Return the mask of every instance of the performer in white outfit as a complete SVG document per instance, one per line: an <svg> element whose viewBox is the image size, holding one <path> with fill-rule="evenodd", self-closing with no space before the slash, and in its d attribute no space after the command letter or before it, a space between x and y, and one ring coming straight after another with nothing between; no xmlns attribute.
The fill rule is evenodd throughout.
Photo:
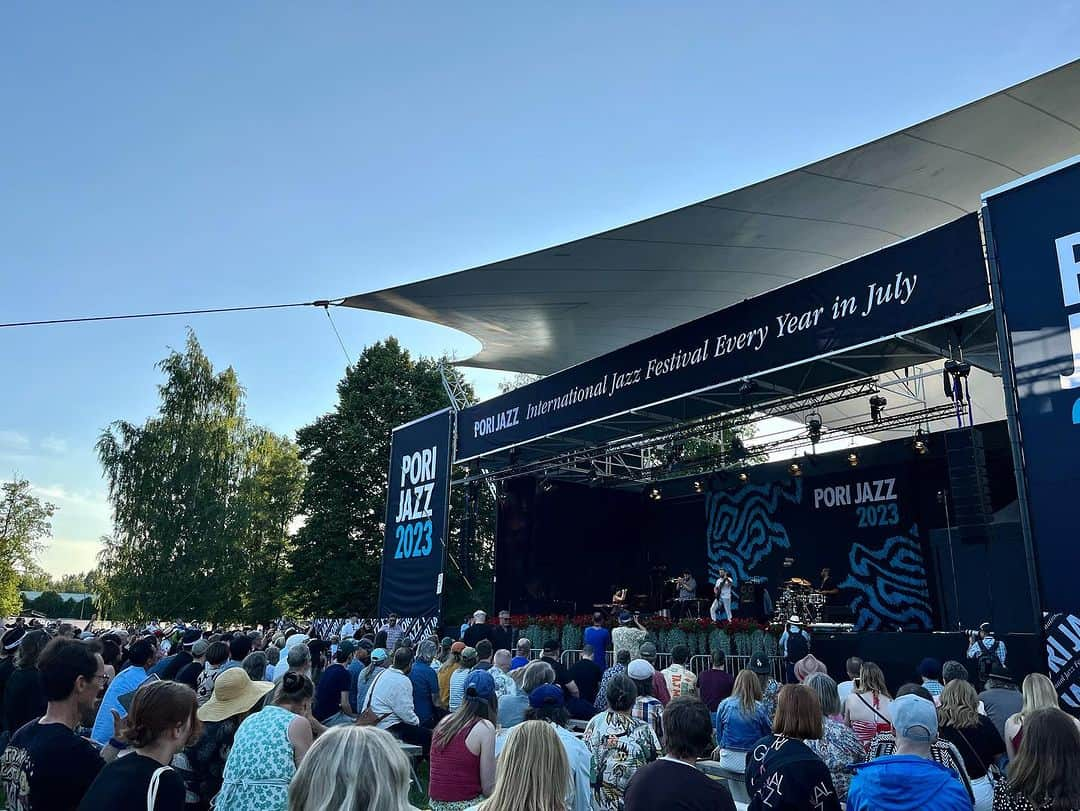
<svg viewBox="0 0 1080 811"><path fill-rule="evenodd" d="M725 570L721 570L721 574L717 579L714 586L714 600L711 607L710 613L714 621L732 620L732 599L733 579L730 573Z"/></svg>

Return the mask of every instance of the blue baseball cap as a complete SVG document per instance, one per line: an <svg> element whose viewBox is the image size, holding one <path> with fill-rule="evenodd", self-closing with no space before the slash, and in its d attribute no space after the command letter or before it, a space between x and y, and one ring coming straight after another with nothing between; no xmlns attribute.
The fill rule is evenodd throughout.
<svg viewBox="0 0 1080 811"><path fill-rule="evenodd" d="M383 661L387 659L388 655L387 651L383 648L375 648L371 653L370 657L372 661L377 662Z"/></svg>
<svg viewBox="0 0 1080 811"><path fill-rule="evenodd" d="M465 700L473 699L487 701L495 694L495 684L493 678L487 670L474 670L469 673L464 683L464 696Z"/></svg>
<svg viewBox="0 0 1080 811"><path fill-rule="evenodd" d="M540 709L546 707L559 707L564 706L565 702L564 693L561 687L554 684L544 684L534 689L529 695L529 704L531 708Z"/></svg>
<svg viewBox="0 0 1080 811"><path fill-rule="evenodd" d="M909 694L893 700L890 706L893 727L898 738L904 738L916 742L931 743L938 738L938 723L936 707L932 702L913 694Z"/></svg>

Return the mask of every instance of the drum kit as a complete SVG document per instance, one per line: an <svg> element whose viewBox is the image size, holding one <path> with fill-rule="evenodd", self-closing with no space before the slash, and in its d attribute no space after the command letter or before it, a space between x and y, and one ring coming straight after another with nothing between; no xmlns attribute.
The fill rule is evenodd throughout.
<svg viewBox="0 0 1080 811"><path fill-rule="evenodd" d="M796 577L785 581L782 585L776 605L776 615L781 618L796 615L802 617L806 623L812 625L821 621L823 610L826 604L826 595L813 588L811 582L803 578Z"/></svg>

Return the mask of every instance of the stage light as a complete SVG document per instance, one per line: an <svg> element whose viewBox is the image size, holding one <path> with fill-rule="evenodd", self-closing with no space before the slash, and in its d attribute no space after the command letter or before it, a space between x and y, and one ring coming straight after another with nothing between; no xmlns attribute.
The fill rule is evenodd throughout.
<svg viewBox="0 0 1080 811"><path fill-rule="evenodd" d="M885 397L879 395L875 395L869 398L870 413L872 421L876 423L880 422L883 411L887 405L887 401Z"/></svg>
<svg viewBox="0 0 1080 811"><path fill-rule="evenodd" d="M662 500L662 494L661 489L655 486L651 486L646 492L646 494L650 500L657 501Z"/></svg>
<svg viewBox="0 0 1080 811"><path fill-rule="evenodd" d="M739 387L739 395L746 396L755 392L759 389L758 385L755 381L749 380L744 380Z"/></svg>
<svg viewBox="0 0 1080 811"><path fill-rule="evenodd" d="M807 429L809 438L814 447L820 441L822 433L822 420L820 415L816 412L811 412L807 417L805 422Z"/></svg>
<svg viewBox="0 0 1080 811"><path fill-rule="evenodd" d="M912 443L912 447L915 453L919 455L926 455L928 452L928 443L926 439L926 436L922 429L918 429Z"/></svg>
<svg viewBox="0 0 1080 811"><path fill-rule="evenodd" d="M848 464L852 467L856 467L859 463L859 457L857 453L851 451L847 457Z"/></svg>
<svg viewBox="0 0 1080 811"><path fill-rule="evenodd" d="M545 476L540 482L539 487L542 492L547 493L551 492L554 488L554 482Z"/></svg>
<svg viewBox="0 0 1080 811"><path fill-rule="evenodd" d="M802 475L802 471L800 465L794 462L790 464L788 469L790 474L794 477L798 477Z"/></svg>
<svg viewBox="0 0 1080 811"><path fill-rule="evenodd" d="M699 494L704 492L705 486L703 482L699 480L695 480L692 484L692 489L695 493Z"/></svg>
<svg viewBox="0 0 1080 811"><path fill-rule="evenodd" d="M744 468L738 472L737 477L740 483L746 484L749 480L749 473L748 469Z"/></svg>

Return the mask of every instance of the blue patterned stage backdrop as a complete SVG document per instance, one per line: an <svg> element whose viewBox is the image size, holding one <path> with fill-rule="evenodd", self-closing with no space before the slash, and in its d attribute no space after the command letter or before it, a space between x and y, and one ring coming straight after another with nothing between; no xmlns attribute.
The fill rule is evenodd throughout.
<svg viewBox="0 0 1080 811"><path fill-rule="evenodd" d="M715 579L723 568L732 574L736 586L752 577L764 578L774 599L782 582L798 576L819 586L821 569L829 568L839 594L833 598L836 604L847 605L858 629L927 630L934 627L926 569L926 551L906 477L911 475L911 467L883 466L821 476L810 475L765 483L749 483L740 487L709 493L706 498L707 522L706 539L710 578Z"/></svg>
<svg viewBox="0 0 1080 811"><path fill-rule="evenodd" d="M379 616L385 618L391 613L410 618L436 618L440 615L446 533L448 524L451 454L452 413L447 409L393 429L379 605Z"/></svg>

